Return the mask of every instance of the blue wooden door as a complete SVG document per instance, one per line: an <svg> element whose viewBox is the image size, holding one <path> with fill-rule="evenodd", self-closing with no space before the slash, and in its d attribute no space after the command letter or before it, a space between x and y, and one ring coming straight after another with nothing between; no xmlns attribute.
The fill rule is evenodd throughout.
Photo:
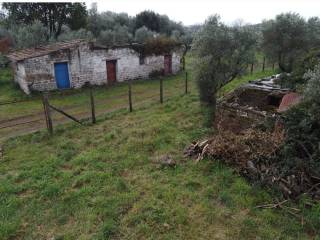
<svg viewBox="0 0 320 240"><path fill-rule="evenodd" d="M64 62L60 63L55 63L54 65L55 73L55 77L57 85L57 86L59 89L63 89L70 88L70 84L68 68L68 64L67 62Z"/></svg>

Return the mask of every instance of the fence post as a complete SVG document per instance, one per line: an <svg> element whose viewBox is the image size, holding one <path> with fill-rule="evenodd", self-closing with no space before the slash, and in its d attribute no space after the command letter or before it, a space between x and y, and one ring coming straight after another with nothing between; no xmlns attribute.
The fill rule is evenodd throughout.
<svg viewBox="0 0 320 240"><path fill-rule="evenodd" d="M183 66L183 70L185 70L185 56L183 56L182 60Z"/></svg>
<svg viewBox="0 0 320 240"><path fill-rule="evenodd" d="M264 55L263 60L262 70L264 73L265 69L265 63L266 59Z"/></svg>
<svg viewBox="0 0 320 240"><path fill-rule="evenodd" d="M89 87L90 95L91 109L92 123L95 124L96 122L95 107L94 97L93 92L92 86Z"/></svg>
<svg viewBox="0 0 320 240"><path fill-rule="evenodd" d="M160 77L160 102L162 105L163 101L163 79L164 78Z"/></svg>
<svg viewBox="0 0 320 240"><path fill-rule="evenodd" d="M254 64L253 62L251 65L251 76L253 74Z"/></svg>
<svg viewBox="0 0 320 240"><path fill-rule="evenodd" d="M129 111L131 112L133 111L132 102L132 83L131 79L129 80L128 81L128 95L129 107Z"/></svg>
<svg viewBox="0 0 320 240"><path fill-rule="evenodd" d="M185 75L185 94L188 94L188 73L186 70Z"/></svg>
<svg viewBox="0 0 320 240"><path fill-rule="evenodd" d="M274 72L275 64L275 63L273 63L272 69Z"/></svg>
<svg viewBox="0 0 320 240"><path fill-rule="evenodd" d="M44 110L46 121L46 123L48 131L50 134L51 136L53 133L53 128L50 109L49 105L48 94L48 93L44 92L46 93L43 93L43 102Z"/></svg>

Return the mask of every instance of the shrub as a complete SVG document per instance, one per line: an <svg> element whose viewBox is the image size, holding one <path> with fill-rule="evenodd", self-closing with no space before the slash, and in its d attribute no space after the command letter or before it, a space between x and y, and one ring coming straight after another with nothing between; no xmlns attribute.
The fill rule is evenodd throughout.
<svg viewBox="0 0 320 240"><path fill-rule="evenodd" d="M313 51L305 56L304 58L296 63L293 72L289 75L283 74L283 77L281 77L280 85L285 88L298 89L302 88L304 84L306 84L307 80L308 79L304 78L304 74L309 70L314 70L315 66L320 63L320 52L318 51Z"/></svg>
<svg viewBox="0 0 320 240"><path fill-rule="evenodd" d="M150 72L149 77L150 78L156 78L160 77L164 75L164 69L160 69L162 70L154 70Z"/></svg>
<svg viewBox="0 0 320 240"><path fill-rule="evenodd" d="M144 56L153 55L162 55L171 53L174 50L181 45L176 41L174 39L162 36L151 39L148 39L143 47L142 52Z"/></svg>
<svg viewBox="0 0 320 240"><path fill-rule="evenodd" d="M286 139L284 144L280 153L280 159L288 170L291 169L303 169L310 174L316 176L320 176L320 148L319 144L320 140L320 65L317 65L312 72L310 69L304 76L304 78L307 82L304 92L304 99L302 104L290 110L284 115L284 119L286 130Z"/></svg>

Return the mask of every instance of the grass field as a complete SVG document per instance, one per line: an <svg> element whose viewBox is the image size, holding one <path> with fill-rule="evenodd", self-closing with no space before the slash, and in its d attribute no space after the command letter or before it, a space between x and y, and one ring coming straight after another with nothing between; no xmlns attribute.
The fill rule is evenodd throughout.
<svg viewBox="0 0 320 240"><path fill-rule="evenodd" d="M253 186L229 168L217 161L204 160L197 164L183 157L183 150L192 140L204 138L212 131L204 126L203 111L200 106L197 93L194 88L191 94L185 96L177 95L172 97L162 105L156 102L151 102L129 114L127 110L118 110L100 117L96 125L88 126L80 126L69 124L56 128L54 136L50 138L45 131L9 140L3 145L4 155L0 160L0 239L313 239L318 226L316 211L305 211L307 224L302 225L300 221L285 211L272 209L257 209L255 206L272 202L271 192L258 186ZM174 168L162 168L153 159L163 154L171 154L178 165ZM178 76L165 80L173 84L182 76ZM236 80L237 84L248 81L248 77ZM226 92L233 87L226 87ZM123 92L128 90L123 86Z"/></svg>
<svg viewBox="0 0 320 240"><path fill-rule="evenodd" d="M8 70L6 69L0 71L0 102L6 102L24 100L30 100L22 103L0 106L0 120L10 118L20 117L20 116L42 112L43 108L40 94L33 94L32 96L28 96L16 87L13 85L12 76ZM80 89L76 90L66 90L62 92L54 92L50 94L50 103L58 107L71 109L70 113L89 112L89 93L85 90ZM128 90L128 85L125 83L110 87L95 87L94 92L95 99L97 106L97 111L102 111L111 107L122 105L127 106L128 98L127 94ZM154 96L159 96L159 79L152 80L144 80L134 81L132 91L134 103ZM184 92L184 86L183 75L181 74L177 76L166 78L164 81L164 97L170 96Z"/></svg>

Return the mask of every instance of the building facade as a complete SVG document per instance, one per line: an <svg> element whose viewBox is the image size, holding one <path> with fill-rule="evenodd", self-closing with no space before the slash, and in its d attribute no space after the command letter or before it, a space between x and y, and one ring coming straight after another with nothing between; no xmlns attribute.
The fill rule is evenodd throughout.
<svg viewBox="0 0 320 240"><path fill-rule="evenodd" d="M92 42L88 42L80 40L68 41L35 48L26 49L10 53L8 56L11 61L16 81L20 86L23 91L28 94L32 91L47 91L59 89L80 88L88 81L93 85L100 85L113 84L117 82L122 82L131 79L146 79L155 71L162 72L165 74L175 74L180 71L180 66L182 51L178 50L159 56L149 56L143 57L130 45L110 47L99 46Z"/></svg>

